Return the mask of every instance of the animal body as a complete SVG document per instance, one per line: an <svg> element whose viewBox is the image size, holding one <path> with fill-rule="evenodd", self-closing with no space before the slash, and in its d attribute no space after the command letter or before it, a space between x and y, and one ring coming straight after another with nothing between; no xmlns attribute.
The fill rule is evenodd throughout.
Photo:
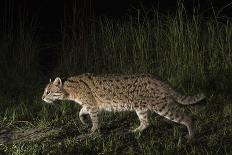
<svg viewBox="0 0 232 155"><path fill-rule="evenodd" d="M191 139L194 135L191 118L188 115L178 110L180 108L179 104L188 105L194 104L204 99L205 97L202 93L194 96L185 96L180 94L174 90L167 84L149 74L135 75L95 75L89 73L62 79L58 77L53 81L50 80L45 89L42 98L45 102L51 103L57 100L69 100L74 101L81 105L82 107L79 113L80 121L85 124L84 116L89 114L92 122L91 132L96 132L99 128L99 114L102 110L111 111L135 111L140 121L140 125L132 131L135 132L139 131L140 132L147 128L150 124L149 119L149 113L154 112L170 120L186 126L188 130L188 135Z"/></svg>

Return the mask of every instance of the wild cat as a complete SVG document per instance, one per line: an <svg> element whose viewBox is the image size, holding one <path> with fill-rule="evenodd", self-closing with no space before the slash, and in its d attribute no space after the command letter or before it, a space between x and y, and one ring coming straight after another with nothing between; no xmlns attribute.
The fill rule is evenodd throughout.
<svg viewBox="0 0 232 155"><path fill-rule="evenodd" d="M150 125L149 118L149 113L154 112L172 121L185 125L188 130L188 137L192 138L194 134L193 130L191 117L184 113L179 111L178 103L185 105L189 105L197 103L205 98L204 94L200 94L193 96L184 96L175 91L167 84L148 74L136 75L95 75L88 73L85 74L74 76L63 80L58 77L53 81L50 80L45 89L42 98L46 103L51 103L57 100L69 100L74 101L81 105L82 107L79 113L79 118L82 123L86 124L84 120L84 115L90 115L92 123L91 131L94 132L99 129L99 114L101 110L112 111L135 111L140 121L140 125L131 132L143 131Z"/></svg>

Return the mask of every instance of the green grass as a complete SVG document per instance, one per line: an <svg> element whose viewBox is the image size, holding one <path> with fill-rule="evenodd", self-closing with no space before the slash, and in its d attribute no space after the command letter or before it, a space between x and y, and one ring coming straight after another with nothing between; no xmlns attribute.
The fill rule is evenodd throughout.
<svg viewBox="0 0 232 155"><path fill-rule="evenodd" d="M127 154L161 154L173 154L178 151L181 154L206 154L204 153L215 154L215 152L226 154L231 154L231 131L232 127L231 122L231 112L232 108L230 103L231 99L225 98L222 96L208 98L204 106L195 109L193 108L186 109L189 113L190 111L195 119L196 133L196 142L192 143L188 143L184 137L187 133L186 128L183 126L169 122L153 113L151 120L152 125L148 130L141 134L131 134L121 135L116 133L108 135L100 135L95 138L88 138L80 141L76 139L78 136L85 133L85 128L80 122L77 114L79 107L72 103L65 103L57 104L54 106L44 105L41 101L29 106L29 103L21 103L15 107L8 108L3 117L1 117L2 122L1 127L28 128L35 126L38 127L44 127L54 129L59 129L59 133L50 136L40 141L28 143L17 144L13 145L9 144L0 146L1 149L11 154L37 154L41 153L46 154L52 153L67 154L75 153L82 154L116 154L120 153ZM137 126L139 122L136 118L134 113L117 113L113 114L109 113L104 113L102 119L101 131L112 130L122 127L127 128ZM22 121L28 121L28 123Z"/></svg>
<svg viewBox="0 0 232 155"><path fill-rule="evenodd" d="M96 19L90 23L64 22L61 30L62 40L54 43L60 50L58 54L59 62L55 69L45 76L41 71L38 62L38 54L40 45L35 34L35 28L30 20L21 25L18 31L12 32L2 28L1 32L5 38L0 45L1 50L0 55L6 61L0 61L1 89L0 94L0 128L16 128L25 129L35 127L41 127L53 129L59 129L59 132L40 141L17 144L0 144L0 154L70 154L74 153L83 154L198 154L231 154L232 124L232 101L231 90L232 83L230 79L232 67L232 21L224 17L223 22L216 17L212 18L206 18L196 15L190 17L186 15L184 10L181 6L175 15L163 15L156 12L148 12L152 17L143 15L136 18L131 16L125 21L112 21L108 19ZM80 141L76 138L87 130L79 121L78 114L80 107L72 102L61 102L51 106L44 103L41 99L44 87L49 80L49 76L67 76L84 72L105 73L119 73L123 74L136 73L150 73L159 76L168 82L179 91L185 94L194 94L198 92L204 92L208 99L199 106L188 107L184 109L191 114L195 120L196 134L196 142L188 143L184 137L187 133L185 126L169 122L154 113L151 118L152 126L142 134L134 134L120 135L116 133L108 135L99 135L94 138L88 138ZM113 130L119 128L127 128L139 125L135 113L104 113L102 119L102 131ZM74 13L72 19L81 20ZM26 21L21 18L21 22Z"/></svg>

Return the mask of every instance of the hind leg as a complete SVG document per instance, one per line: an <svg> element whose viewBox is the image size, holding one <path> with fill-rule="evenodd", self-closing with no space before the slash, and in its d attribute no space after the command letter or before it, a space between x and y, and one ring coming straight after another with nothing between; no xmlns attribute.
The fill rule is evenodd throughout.
<svg viewBox="0 0 232 155"><path fill-rule="evenodd" d="M194 133L192 125L192 120L189 116L185 115L183 120L179 122L182 124L186 126L188 130L188 134L187 138L189 139L193 139L194 137Z"/></svg>
<svg viewBox="0 0 232 155"><path fill-rule="evenodd" d="M192 125L192 121L191 117L190 117L187 115L183 113L177 113L176 112L175 117L165 117L167 118L177 123L178 123L182 124L186 126L188 130L188 134L187 137L188 139L192 139L194 136L193 128Z"/></svg>
<svg viewBox="0 0 232 155"><path fill-rule="evenodd" d="M140 122L140 126L133 130L131 131L134 132L142 132L144 130L150 125L148 115L149 117L149 112L146 108L146 111L145 109L143 110L136 110L136 113L139 118Z"/></svg>
<svg viewBox="0 0 232 155"><path fill-rule="evenodd" d="M191 117L190 117L186 114L178 111L176 104L177 103L171 103L167 104L162 104L164 105L155 110L159 115L163 116L168 119L177 123L178 123L182 124L186 126L188 130L188 138L190 138L190 139L194 137L194 134L192 126L192 121Z"/></svg>

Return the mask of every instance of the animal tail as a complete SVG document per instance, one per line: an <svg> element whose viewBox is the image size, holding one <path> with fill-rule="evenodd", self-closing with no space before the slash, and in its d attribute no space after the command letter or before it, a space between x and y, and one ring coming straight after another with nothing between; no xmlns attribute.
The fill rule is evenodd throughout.
<svg viewBox="0 0 232 155"><path fill-rule="evenodd" d="M205 95L201 93L202 94L198 94L193 96L188 96L182 95L178 93L175 92L173 95L174 98L176 102L177 102L184 105L190 105L195 104L205 99Z"/></svg>

